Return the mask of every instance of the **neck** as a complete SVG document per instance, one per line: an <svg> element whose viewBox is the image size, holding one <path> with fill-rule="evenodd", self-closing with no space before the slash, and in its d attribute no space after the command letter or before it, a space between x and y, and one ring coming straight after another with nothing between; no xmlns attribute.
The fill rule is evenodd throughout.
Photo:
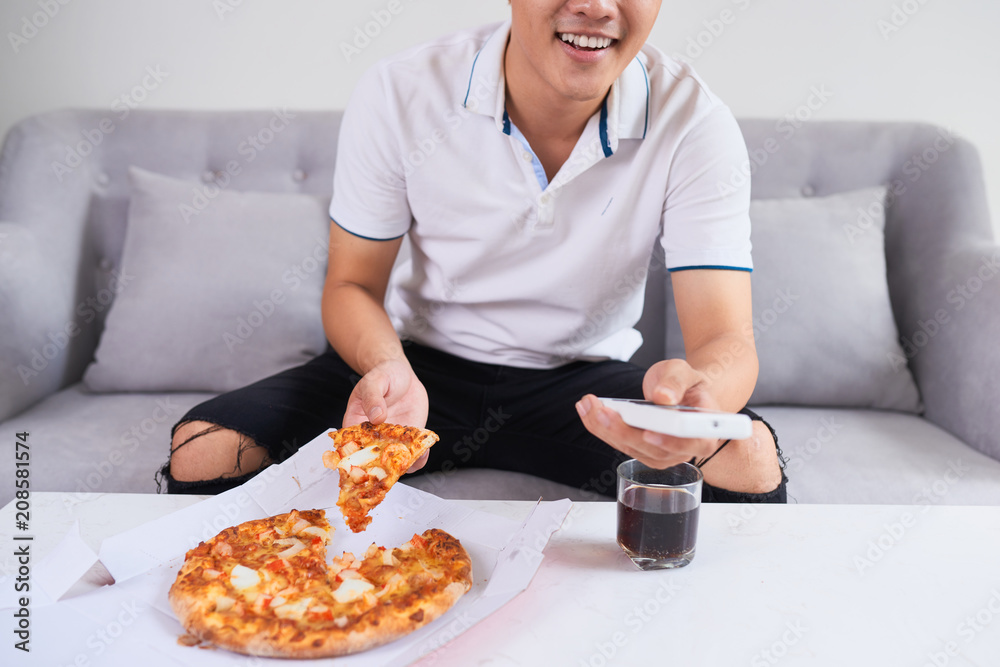
<svg viewBox="0 0 1000 667"><path fill-rule="evenodd" d="M579 101L568 98L560 94L545 82L518 50L508 44L504 58L504 70L506 85L506 109L511 120L531 142L533 138L544 138L558 141L577 142L589 119L601 108L604 97Z"/></svg>

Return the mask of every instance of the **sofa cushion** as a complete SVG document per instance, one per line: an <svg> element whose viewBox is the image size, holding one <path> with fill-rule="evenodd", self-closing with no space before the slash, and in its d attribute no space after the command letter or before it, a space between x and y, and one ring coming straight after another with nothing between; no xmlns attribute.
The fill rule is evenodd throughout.
<svg viewBox="0 0 1000 667"><path fill-rule="evenodd" d="M32 448L31 467L31 487L33 491L61 491L77 493L152 493L156 491L155 474L168 459L172 428L191 407L209 398L212 394L194 393L152 394L146 393L92 394L80 382L52 395L2 425L12 433L14 429L30 432L32 443L44 443L44 447ZM13 484L0 488L0 505L14 496ZM13 480L13 456L9 463L0 460L0 471ZM77 500L79 496L73 495L69 502Z"/></svg>
<svg viewBox="0 0 1000 667"><path fill-rule="evenodd" d="M295 193L237 192L178 180L133 168L129 171L132 187L122 261L122 283L111 309L94 360L83 377L88 388L95 391L222 391L234 389L305 361L322 352L326 344L320 311L328 242L327 198Z"/></svg>
<svg viewBox="0 0 1000 667"><path fill-rule="evenodd" d="M789 502L922 505L1000 505L1000 462L973 449L953 435L921 417L896 412L850 409L827 409L760 406L755 409L775 428L779 444L788 460L787 468Z"/></svg>
<svg viewBox="0 0 1000 667"><path fill-rule="evenodd" d="M754 270L752 278L754 334L761 371L750 404L784 404L843 407L863 407L920 412L919 391L905 361L891 307L886 276L884 234L886 188L881 186L822 197L752 200ZM668 356L683 356L683 342L680 336L668 335ZM671 297L667 316L676 323L676 311ZM680 331L675 323L670 331Z"/></svg>

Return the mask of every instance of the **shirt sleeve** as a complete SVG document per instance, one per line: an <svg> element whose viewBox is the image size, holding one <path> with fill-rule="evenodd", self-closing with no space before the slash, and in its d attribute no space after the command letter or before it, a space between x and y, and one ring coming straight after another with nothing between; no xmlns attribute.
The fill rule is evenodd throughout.
<svg viewBox="0 0 1000 667"><path fill-rule="evenodd" d="M670 170L662 215L662 230L661 243L665 252L666 267L671 271L700 268L752 271L749 209L750 201L750 183L748 155L744 139L734 116L726 106L719 104L698 121L680 141Z"/></svg>
<svg viewBox="0 0 1000 667"><path fill-rule="evenodd" d="M331 219L342 228L357 236L375 240L388 240L403 236L409 229L412 217L407 198L398 135L398 123L393 120L393 109L387 94L384 75L378 66L367 72L358 83L345 110L339 133L333 185L333 194L329 211Z"/></svg>

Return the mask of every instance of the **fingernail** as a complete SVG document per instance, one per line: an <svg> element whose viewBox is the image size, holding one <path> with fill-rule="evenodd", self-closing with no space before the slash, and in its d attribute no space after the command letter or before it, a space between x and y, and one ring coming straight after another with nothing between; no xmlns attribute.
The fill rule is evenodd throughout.
<svg viewBox="0 0 1000 667"><path fill-rule="evenodd" d="M581 400L576 403L576 408L578 412L581 417L585 417L589 411L589 407L585 403L585 402Z"/></svg>
<svg viewBox="0 0 1000 667"><path fill-rule="evenodd" d="M378 418L383 414L383 410L380 406L376 406L370 411L369 415L369 419L374 420Z"/></svg>
<svg viewBox="0 0 1000 667"><path fill-rule="evenodd" d="M663 437L659 434L648 431L643 432L643 440L648 444L656 446L659 446L663 444Z"/></svg>

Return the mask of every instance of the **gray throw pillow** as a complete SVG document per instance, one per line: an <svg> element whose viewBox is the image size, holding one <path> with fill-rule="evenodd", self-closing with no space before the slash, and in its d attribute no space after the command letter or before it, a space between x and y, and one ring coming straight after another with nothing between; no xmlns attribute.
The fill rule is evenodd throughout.
<svg viewBox="0 0 1000 667"><path fill-rule="evenodd" d="M109 312L96 354L83 379L92 391L224 391L234 389L310 359L323 351L326 344L320 313L322 288L325 277L329 230L328 199L303 194L221 191L212 199L195 197L200 185L151 173L134 167L129 172L132 187L121 267L122 285Z"/></svg>
<svg viewBox="0 0 1000 667"><path fill-rule="evenodd" d="M874 408L913 412L921 411L919 393L908 366L897 361L905 358L893 317L887 284L884 237L886 187L876 187L828 196L751 201L754 270L752 276L754 332L760 367L757 385L749 403ZM683 345L671 292L668 302L668 356L683 356Z"/></svg>

